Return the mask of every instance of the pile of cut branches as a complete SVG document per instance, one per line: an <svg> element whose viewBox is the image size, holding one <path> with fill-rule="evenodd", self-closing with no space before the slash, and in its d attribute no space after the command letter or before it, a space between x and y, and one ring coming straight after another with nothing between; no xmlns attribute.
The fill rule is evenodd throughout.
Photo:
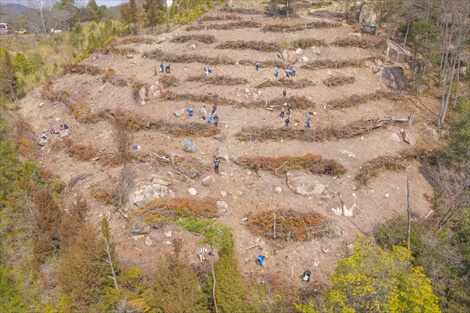
<svg viewBox="0 0 470 313"><path fill-rule="evenodd" d="M272 140L287 139L314 142L319 142L338 139L347 139L363 135L369 132L394 123L407 123L409 119L378 118L373 119L364 119L353 122L348 125L336 126L331 126L320 129L299 129L286 127L278 128L250 127L242 128L242 130L236 134L238 140L243 141L259 140L274 139Z"/></svg>
<svg viewBox="0 0 470 313"><path fill-rule="evenodd" d="M161 95L165 100L170 101L190 101L202 103L221 105L233 104L237 101L222 97L217 94L207 93L200 95L191 94L189 93L179 94L172 92L166 92Z"/></svg>
<svg viewBox="0 0 470 313"><path fill-rule="evenodd" d="M355 81L355 77L353 76L343 76L341 77L331 77L325 80L322 80L322 81L326 86L330 87L334 87L347 84L354 83Z"/></svg>
<svg viewBox="0 0 470 313"><path fill-rule="evenodd" d="M193 54L186 54L180 55L172 53L166 53L158 49L151 52L147 52L143 54L144 57L152 59L156 59L164 62L181 63L196 63L196 62L205 64L216 65L235 65L236 63L235 61L227 57L210 57L201 55Z"/></svg>
<svg viewBox="0 0 470 313"><path fill-rule="evenodd" d="M139 53L135 49L127 47L117 47L113 45L114 46L103 47L105 48L100 49L100 53L102 54L106 54L110 52L115 53L122 55L133 55Z"/></svg>
<svg viewBox="0 0 470 313"><path fill-rule="evenodd" d="M155 43L153 42L155 41L150 38L146 38L139 36L129 36L131 37L126 37L119 41L116 45L121 45L135 43L141 43L150 44Z"/></svg>
<svg viewBox="0 0 470 313"><path fill-rule="evenodd" d="M328 101L325 105L326 108L333 109L341 109L350 107L355 106L368 101L372 100L387 99L393 101L400 101L405 99L404 95L400 93L391 91L378 90L374 93L367 94L361 95L352 95L347 98L335 99Z"/></svg>
<svg viewBox="0 0 470 313"><path fill-rule="evenodd" d="M296 80L284 78L282 78L278 80L269 80L265 81L254 88L280 87L284 87L287 88L298 89L313 86L315 86L315 83L307 79Z"/></svg>
<svg viewBox="0 0 470 313"><path fill-rule="evenodd" d="M239 158L236 162L239 165L256 171L261 170L272 171L276 174L281 173L286 173L292 170L299 169L305 169L309 171L313 174L321 174L334 176L338 176L346 172L346 168L332 159L324 159L319 155L307 154L303 156L285 156L276 158L264 156Z"/></svg>
<svg viewBox="0 0 470 313"><path fill-rule="evenodd" d="M251 232L258 236L263 236L270 239L285 241L295 240L296 241L305 241L324 235L328 230L330 223L324 215L310 210L307 212L298 212L291 209L287 210L277 209L257 214L249 217L246 225Z"/></svg>
<svg viewBox="0 0 470 313"><path fill-rule="evenodd" d="M137 217L145 214L145 220L147 223L152 222L173 222L181 218L209 219L214 218L219 216L216 204L216 199L207 197L199 200L187 198L165 199L154 199L133 213L131 217Z"/></svg>
<svg viewBox="0 0 470 313"><path fill-rule="evenodd" d="M146 126L146 128L164 132L173 135L177 137L187 137L191 136L196 137L208 137L216 135L220 133L220 129L213 126L207 123L199 123L195 122L189 123L171 123L161 120L157 121L150 121Z"/></svg>
<svg viewBox="0 0 470 313"><path fill-rule="evenodd" d="M313 70L321 69L326 68L334 68L355 67L362 67L365 61L368 60L374 59L376 57L369 57L369 58L353 60L342 60L338 61L324 60L318 60L301 66L302 69Z"/></svg>
<svg viewBox="0 0 470 313"><path fill-rule="evenodd" d="M197 25L188 26L186 31L201 30L206 30L210 29L219 30L244 29L242 28L261 28L262 24L257 22L251 21L240 21L222 24Z"/></svg>
<svg viewBox="0 0 470 313"><path fill-rule="evenodd" d="M102 71L97 67L80 63L66 63L68 64L64 64L64 71L67 75L67 73L74 74L82 74L99 75Z"/></svg>
<svg viewBox="0 0 470 313"><path fill-rule="evenodd" d="M216 21L233 20L241 20L241 17L240 17L236 15L205 15L198 19L198 22Z"/></svg>
<svg viewBox="0 0 470 313"><path fill-rule="evenodd" d="M357 47L365 49L376 48L380 47L384 43L384 39L378 36L374 36L373 39L356 39L348 37L348 38L343 39L339 39L333 42L332 45L340 47Z"/></svg>
<svg viewBox="0 0 470 313"><path fill-rule="evenodd" d="M164 88L173 87L178 87L179 84L179 80L173 75L163 75L159 77L159 82Z"/></svg>
<svg viewBox="0 0 470 313"><path fill-rule="evenodd" d="M277 24L265 25L261 30L264 32L293 32L305 30L309 29L322 28L331 28L340 27L342 23L332 23L321 21L317 22L313 22L301 24L287 25L289 24Z"/></svg>
<svg viewBox="0 0 470 313"><path fill-rule="evenodd" d="M171 42L178 43L184 43L190 41L198 41L203 43L210 44L215 42L215 37L212 35L203 35L205 34L200 35L194 34L190 34L192 35L184 35L176 37L171 40Z"/></svg>
<svg viewBox="0 0 470 313"><path fill-rule="evenodd" d="M280 97L269 101L261 100L253 102L246 102L240 103L240 107L253 108L266 107L270 108L274 108L284 106L282 105L287 104L294 109L306 109L315 108L316 105L315 102L309 99L304 96L291 96L289 97Z"/></svg>
<svg viewBox="0 0 470 313"><path fill-rule="evenodd" d="M235 41L226 41L219 44L214 48L221 49L236 49L240 50L244 49L248 49L267 52L276 52L281 50L280 44L274 42L254 41L248 41L239 40Z"/></svg>
<svg viewBox="0 0 470 313"><path fill-rule="evenodd" d="M290 45L292 48L294 50L299 47L303 49L308 48L315 46L328 46L328 45L324 40L312 38L301 38L301 39L291 42Z"/></svg>
<svg viewBox="0 0 470 313"><path fill-rule="evenodd" d="M195 75L193 76L189 76L186 81L195 82L203 82L208 84L219 85L231 86L236 85L243 85L248 83L249 82L245 79L241 78L234 78L226 76L213 76L199 75Z"/></svg>

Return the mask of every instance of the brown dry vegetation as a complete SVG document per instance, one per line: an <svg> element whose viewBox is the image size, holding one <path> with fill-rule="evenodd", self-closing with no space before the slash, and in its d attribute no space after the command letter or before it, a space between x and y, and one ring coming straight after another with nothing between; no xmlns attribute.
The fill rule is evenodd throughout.
<svg viewBox="0 0 470 313"><path fill-rule="evenodd" d="M170 222L175 221L182 217L191 217L201 219L209 219L218 217L218 211L216 205L217 199L207 197L202 199L179 198L175 199L155 199L151 201L144 206L140 208L132 214L133 219L144 214L146 222Z"/></svg>
<svg viewBox="0 0 470 313"><path fill-rule="evenodd" d="M179 80L173 75L164 75L159 78L159 82L164 88L173 87L177 87L179 84Z"/></svg>
<svg viewBox="0 0 470 313"><path fill-rule="evenodd" d="M207 15L203 15L202 17L198 19L198 22L215 21L234 20L241 20L241 17L240 17L236 15L213 15L215 16Z"/></svg>
<svg viewBox="0 0 470 313"><path fill-rule="evenodd" d="M138 36L129 36L131 37L126 37L116 43L115 45L121 45L135 43L141 43L150 44L154 43L154 40L150 38L145 38Z"/></svg>
<svg viewBox="0 0 470 313"><path fill-rule="evenodd" d="M271 52L278 52L284 49L293 49L300 48L305 49L314 46L328 46L324 40L319 40L312 38L301 38L301 39L287 43L270 42L260 41L246 41L242 40L232 41L226 41L219 44L214 48L221 49L239 49L237 50L249 49L258 51Z"/></svg>
<svg viewBox="0 0 470 313"><path fill-rule="evenodd" d="M229 30L233 29L254 28L261 28L262 24L257 22L251 21L236 21L238 22L234 22L222 24L197 25L192 25L187 27L186 30L188 31L213 29L218 30Z"/></svg>
<svg viewBox="0 0 470 313"><path fill-rule="evenodd" d="M342 23L333 23L321 21L319 22L313 22L301 24L287 25L289 24L273 24L264 26L261 30L264 32L293 32L317 28L331 28L340 27Z"/></svg>
<svg viewBox="0 0 470 313"><path fill-rule="evenodd" d="M346 98L336 99L331 100L326 103L326 108L331 109L339 109L351 107L368 101L373 100L385 99L393 101L401 101L405 99L404 95L400 93L391 91L378 90L374 93L367 94L363 95L353 95Z"/></svg>
<svg viewBox="0 0 470 313"><path fill-rule="evenodd" d="M256 171L260 170L272 171L277 174L280 173L285 173L292 170L299 169L305 169L309 171L313 174L320 174L338 176L346 172L346 168L339 164L335 161L330 159L325 159L318 155L308 154L302 156L285 156L276 158L264 156L252 157L245 157L237 160L237 164Z"/></svg>
<svg viewBox="0 0 470 313"><path fill-rule="evenodd" d="M108 46L100 49L100 53L104 55L105 55L111 52L111 53L115 53L121 55L129 55L138 54L137 50L133 49L134 48L124 47Z"/></svg>
<svg viewBox="0 0 470 313"><path fill-rule="evenodd" d="M186 81L195 82L203 82L207 84L218 85L232 86L235 85L243 85L248 83L247 79L241 78L236 78L225 76L217 76L195 75L193 76L189 76L186 80Z"/></svg>
<svg viewBox="0 0 470 313"><path fill-rule="evenodd" d="M332 45L342 47L357 47L365 49L376 48L380 47L384 42L385 40L382 38L378 36L374 36L368 39L356 39L348 37L348 38L343 39L339 39L333 42Z"/></svg>
<svg viewBox="0 0 470 313"><path fill-rule="evenodd" d="M116 74L114 69L113 68L109 68L104 71L102 78L103 83L104 82L108 82L116 86L125 86L128 84L126 79L125 76Z"/></svg>
<svg viewBox="0 0 470 313"><path fill-rule="evenodd" d="M321 129L300 129L287 127L277 128L245 127L239 132L236 135L240 141L260 140L271 139L277 140L282 139L297 140L315 142L315 141L319 142L337 139L347 139L362 135L371 131L397 122L386 119L366 119L353 122L347 125L326 127Z"/></svg>
<svg viewBox="0 0 470 313"><path fill-rule="evenodd" d="M315 86L315 83L307 79L296 80L284 78L282 78L278 80L269 80L265 81L254 88L278 87L282 87L295 89L304 88L306 87Z"/></svg>
<svg viewBox="0 0 470 313"><path fill-rule="evenodd" d="M68 73L73 74L85 74L96 75L101 74L102 71L98 68L94 66L84 64L80 63L66 63L68 64L64 64L64 71L67 75Z"/></svg>
<svg viewBox="0 0 470 313"><path fill-rule="evenodd" d="M200 35L192 34L190 35L184 35L176 37L171 40L171 42L178 43L184 43L190 41L198 41L203 43L210 44L215 42L215 37L212 35Z"/></svg>
<svg viewBox="0 0 470 313"><path fill-rule="evenodd" d="M334 87L347 84L354 83L355 81L355 77L353 76L343 76L341 77L331 77L322 81L326 86L330 87Z"/></svg>
<svg viewBox="0 0 470 313"><path fill-rule="evenodd" d="M365 61L369 60L373 60L377 58L375 57L368 57L368 58L352 60L341 60L337 61L327 60L320 60L312 62L309 63L301 66L302 69L310 70L314 70L326 68L333 68L356 67L363 67Z"/></svg>
<svg viewBox="0 0 470 313"><path fill-rule="evenodd" d="M253 234L271 239L286 241L294 240L299 241L307 241L317 236L321 236L328 231L329 221L325 216L316 212L312 212L309 208L309 212L300 212L289 209L287 210L277 209L257 214L248 218L247 227Z"/></svg>

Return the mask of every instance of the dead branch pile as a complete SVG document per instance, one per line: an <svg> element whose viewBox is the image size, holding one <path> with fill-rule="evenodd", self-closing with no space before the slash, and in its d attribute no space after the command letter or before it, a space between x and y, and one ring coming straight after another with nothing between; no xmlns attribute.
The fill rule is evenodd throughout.
<svg viewBox="0 0 470 313"><path fill-rule="evenodd" d="M149 122L146 128L164 132L173 135L177 137L186 137L190 136L199 137L208 137L216 135L220 133L219 128L214 127L207 123L195 123L197 122L189 123L169 123L165 121L160 120L158 121L153 121Z"/></svg>
<svg viewBox="0 0 470 313"><path fill-rule="evenodd" d="M290 106L295 109L306 109L315 108L316 105L315 102L309 99L304 96L292 96L288 97L282 97L267 101L261 100L254 102L246 102L240 103L240 106L248 108L253 108L263 107L274 108L283 106L286 102Z"/></svg>
<svg viewBox="0 0 470 313"><path fill-rule="evenodd" d="M292 48L294 50L299 47L303 49L315 46L328 46L328 45L324 40L320 40L313 38L302 38L296 41L293 41L290 45Z"/></svg>
<svg viewBox="0 0 470 313"><path fill-rule="evenodd" d="M341 109L350 107L358 105L366 102L371 100L375 100L386 99L394 101L399 101L404 100L404 95L400 93L396 92L379 90L374 93L367 94L361 95L353 95L347 98L335 99L329 101L325 104L326 108L333 109Z"/></svg>
<svg viewBox="0 0 470 313"><path fill-rule="evenodd" d="M299 241L306 241L318 236L322 236L327 230L330 223L324 215L316 212L298 212L290 209L288 210L284 210L278 209L259 213L248 218L247 227L252 233L258 236L263 236L270 239L274 239L284 241L288 241L292 240Z"/></svg>
<svg viewBox="0 0 470 313"><path fill-rule="evenodd" d="M278 87L283 87L287 88L298 89L313 86L315 86L315 83L307 79L296 80L284 78L282 78L278 80L269 80L265 81L254 88Z"/></svg>
<svg viewBox="0 0 470 313"><path fill-rule="evenodd" d="M194 63L196 62L205 64L218 65L222 64L223 65L235 65L236 63L235 61L227 57L211 57L194 54L185 54L181 55L170 53L166 53L158 49L151 52L146 52L142 55L147 58L160 60L160 61L176 63Z"/></svg>
<svg viewBox="0 0 470 313"><path fill-rule="evenodd" d="M205 93L201 95L190 94L190 93L179 94L172 92L165 92L160 96L168 101L190 101L210 104L223 105L233 104L237 101L226 98L220 96L216 94L209 93Z"/></svg>
<svg viewBox="0 0 470 313"><path fill-rule="evenodd" d="M347 84L354 83L355 81L355 77L353 76L344 76L342 77L331 77L325 80L322 80L322 81L326 86L330 87L334 87Z"/></svg>
<svg viewBox="0 0 470 313"><path fill-rule="evenodd" d="M199 22L215 21L234 20L241 20L241 17L240 17L236 15L212 15L214 16L209 15L205 15L198 19Z"/></svg>
<svg viewBox="0 0 470 313"><path fill-rule="evenodd" d="M385 40L378 36L374 36L373 39L355 39L350 37L343 39L339 39L332 43L332 45L340 47L357 47L365 49L376 48L380 47L384 42L384 41Z"/></svg>
<svg viewBox="0 0 470 313"><path fill-rule="evenodd" d="M113 68L109 68L104 71L102 78L103 83L104 82L108 82L116 86L125 86L127 85L127 81L125 77L125 76L116 74L114 69Z"/></svg>
<svg viewBox="0 0 470 313"><path fill-rule="evenodd" d="M219 49L248 49L267 52L276 52L281 50L280 44L272 42L256 41L248 41L238 40L236 41L226 41L219 44L214 48Z"/></svg>
<svg viewBox="0 0 470 313"><path fill-rule="evenodd" d="M183 217L190 217L200 219L211 219L219 216L216 204L216 199L207 197L200 200L186 198L168 199L154 199L132 214L133 217L137 217L144 214L146 223L155 222L173 222Z"/></svg>
<svg viewBox="0 0 470 313"><path fill-rule="evenodd" d="M121 45L135 43L141 43L150 44L155 43L153 42L155 41L150 38L145 38L138 36L129 36L131 37L126 37L119 41L116 45Z"/></svg>
<svg viewBox="0 0 470 313"><path fill-rule="evenodd" d="M93 66L80 63L71 64L73 63L69 63L64 65L64 69L65 73L76 74L84 74L97 75L101 73L100 69L94 66Z"/></svg>
<svg viewBox="0 0 470 313"><path fill-rule="evenodd" d="M178 87L179 84L179 80L173 75L163 75L159 77L159 82L164 88L173 87Z"/></svg>
<svg viewBox="0 0 470 313"><path fill-rule="evenodd" d="M184 43L190 41L198 41L203 43L210 44L215 42L215 37L212 35L201 35L193 34L191 35L184 35L176 37L171 40L171 42L178 43Z"/></svg>
<svg viewBox="0 0 470 313"><path fill-rule="evenodd" d="M286 63L286 62L275 60L264 60L266 61L261 61L261 67L272 67L285 68L289 68L289 64ZM253 66L255 65L257 61L253 60L241 59L243 60L239 60L238 63L239 65L248 66Z"/></svg>
<svg viewBox="0 0 470 313"><path fill-rule="evenodd" d="M278 140L287 138L293 140L297 140L313 142L320 142L328 140L353 138L354 137L363 135L369 132L391 124L408 121L408 119L378 118L374 119L365 119L354 122L348 125L338 126L331 126L320 129L299 129L284 127L280 128L244 127L241 131L236 134L238 140L243 141L270 139Z"/></svg>
<svg viewBox="0 0 470 313"><path fill-rule="evenodd" d="M353 60L344 60L338 61L324 60L320 60L312 62L309 63L301 66L302 69L313 70L325 68L334 68L355 67L362 67L365 61L368 60L374 59L374 57L369 57L369 58Z"/></svg>
<svg viewBox="0 0 470 313"><path fill-rule="evenodd" d="M346 172L346 168L339 164L335 161L330 159L325 159L318 155L308 154L302 156L285 156L276 158L264 156L252 157L245 157L237 159L237 164L238 164L246 168L252 169L256 171L261 170L272 171L276 173L285 173L297 169L304 169L308 170L313 174L321 174L334 176L338 176Z"/></svg>
<svg viewBox="0 0 470 313"><path fill-rule="evenodd" d="M241 78L234 78L226 76L209 76L209 77L205 75L196 75L192 76L189 76L186 81L195 82L203 82L207 84L220 85L230 86L237 85L243 85L248 83L249 82L245 79Z"/></svg>
<svg viewBox="0 0 470 313"><path fill-rule="evenodd" d="M309 29L322 28L333 28L341 26L341 23L332 23L321 21L317 22L315 22L300 24L289 25L287 24L277 24L265 25L261 30L264 32L293 32L305 30Z"/></svg>
<svg viewBox="0 0 470 313"><path fill-rule="evenodd" d="M233 29L254 28L261 28L262 24L257 22L251 21L236 21L238 22L234 22L222 24L197 25L188 26L186 31L201 30L213 29L216 30L229 30Z"/></svg>
<svg viewBox="0 0 470 313"><path fill-rule="evenodd" d="M115 53L122 55L133 55L138 53L138 51L132 48L126 47L119 47L113 46L109 46L101 49L100 52L102 54L106 54L110 52Z"/></svg>

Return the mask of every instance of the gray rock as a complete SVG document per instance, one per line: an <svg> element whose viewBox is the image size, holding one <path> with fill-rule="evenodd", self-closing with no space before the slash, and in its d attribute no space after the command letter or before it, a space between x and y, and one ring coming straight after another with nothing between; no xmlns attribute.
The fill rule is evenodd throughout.
<svg viewBox="0 0 470 313"><path fill-rule="evenodd" d="M185 112L185 108L178 110L174 112L174 114L177 118L178 117L182 116Z"/></svg>
<svg viewBox="0 0 470 313"><path fill-rule="evenodd" d="M402 47L397 43L389 39L387 39L384 44L384 50L383 52L386 57L390 58L390 60L397 62L403 63L408 61L412 58L411 52Z"/></svg>
<svg viewBox="0 0 470 313"><path fill-rule="evenodd" d="M143 100L141 101L145 100L147 92L146 88L145 87L144 85L139 91L139 94L140 100Z"/></svg>
<svg viewBox="0 0 470 313"><path fill-rule="evenodd" d="M377 12L379 12L374 2L370 1L372 2L367 2L359 7L359 11L357 16L358 18L358 22L360 22L364 19L368 25L372 22L376 23L377 21Z"/></svg>
<svg viewBox="0 0 470 313"><path fill-rule="evenodd" d="M282 59L288 62L289 63L293 64L297 62L298 58L298 54L297 53L293 51L283 50L282 55Z"/></svg>
<svg viewBox="0 0 470 313"><path fill-rule="evenodd" d="M66 138L70 136L70 129L65 129L61 131L60 132L59 137L62 138Z"/></svg>
<svg viewBox="0 0 470 313"><path fill-rule="evenodd" d="M38 142L36 143L40 146L45 146L47 143L47 139L45 139L39 138Z"/></svg>
<svg viewBox="0 0 470 313"><path fill-rule="evenodd" d="M190 45L189 48L189 49L194 50L196 49L196 43L195 45L194 43Z"/></svg>
<svg viewBox="0 0 470 313"><path fill-rule="evenodd" d="M205 177L202 181L202 185L205 186L209 186L216 182L215 181L214 177L211 175L209 175Z"/></svg>
<svg viewBox="0 0 470 313"><path fill-rule="evenodd" d="M436 140L438 139L438 135L437 130L430 126L425 123L423 123L423 125L425 128L424 133L428 136L434 140Z"/></svg>
<svg viewBox="0 0 470 313"><path fill-rule="evenodd" d="M287 183L288 187L292 189L296 193L305 196L317 196L321 194L325 191L325 186L317 181L314 180L308 176L296 176L290 173L287 173Z"/></svg>
<svg viewBox="0 0 470 313"><path fill-rule="evenodd" d="M194 179L198 174L198 172L193 168L187 168L183 166L178 166L177 169L179 172L183 174L192 179Z"/></svg>
<svg viewBox="0 0 470 313"><path fill-rule="evenodd" d="M192 196L198 195L197 194L197 190L193 188L189 188L187 192Z"/></svg>
<svg viewBox="0 0 470 313"><path fill-rule="evenodd" d="M392 139L393 139L397 142L401 142L401 140L397 134L396 133L392 133L391 135Z"/></svg>
<svg viewBox="0 0 470 313"><path fill-rule="evenodd" d="M311 47L311 52L316 55L320 55L321 53L321 51L319 47L313 46L315 47Z"/></svg>
<svg viewBox="0 0 470 313"><path fill-rule="evenodd" d="M170 189L166 186L161 185L157 184L153 184L151 185L147 185L143 187L134 194L134 198L133 203L138 207L142 206L152 200L162 198L175 198L175 193Z"/></svg>
<svg viewBox="0 0 470 313"><path fill-rule="evenodd" d="M403 73L403 69L398 66L385 66L380 71L375 74L380 83L385 87L389 89L397 91L402 90L405 84L405 77Z"/></svg>
<svg viewBox="0 0 470 313"><path fill-rule="evenodd" d="M149 88L148 93L150 95L154 95L154 94L157 89L155 85L151 85Z"/></svg>
<svg viewBox="0 0 470 313"><path fill-rule="evenodd" d="M349 33L348 36L348 38L357 39L355 40L360 40L362 35L360 34L362 33Z"/></svg>
<svg viewBox="0 0 470 313"><path fill-rule="evenodd" d="M302 55L303 53L303 51L300 47L296 49L295 52L297 55Z"/></svg>
<svg viewBox="0 0 470 313"><path fill-rule="evenodd" d="M374 65L371 66L371 71L375 74L379 72L382 68L381 67L374 64Z"/></svg>
<svg viewBox="0 0 470 313"><path fill-rule="evenodd" d="M282 188L278 186L276 187L275 188L275 192L279 194L283 193L282 192Z"/></svg>
<svg viewBox="0 0 470 313"><path fill-rule="evenodd" d="M221 213L225 213L228 209L228 205L225 201L221 200L220 200L216 202L216 206L219 212L220 211Z"/></svg>
<svg viewBox="0 0 470 313"><path fill-rule="evenodd" d="M220 191L221 196L224 197L228 194L226 192L222 190L223 191Z"/></svg>
<svg viewBox="0 0 470 313"><path fill-rule="evenodd" d="M227 148L223 147L218 147L214 153L213 157L216 158L223 159L228 162L229 161L229 157L228 153Z"/></svg>
<svg viewBox="0 0 470 313"><path fill-rule="evenodd" d="M186 143L183 143L182 147L183 151L194 153L192 152L196 152L196 147L194 143L190 144L189 142L184 142Z"/></svg>
<svg viewBox="0 0 470 313"><path fill-rule="evenodd" d="M406 131L401 131L402 137L404 142L408 143L409 145L414 146L416 142L416 141L413 135L412 137L411 134Z"/></svg>
<svg viewBox="0 0 470 313"><path fill-rule="evenodd" d="M468 66L470 63L470 53L468 52L462 52L460 55L460 62L461 66Z"/></svg>
<svg viewBox="0 0 470 313"><path fill-rule="evenodd" d="M152 246L153 244L152 240L147 236L145 238L145 245L148 246Z"/></svg>
<svg viewBox="0 0 470 313"><path fill-rule="evenodd" d="M306 56L304 56L301 58L302 62L303 62L307 63L309 60L310 59Z"/></svg>

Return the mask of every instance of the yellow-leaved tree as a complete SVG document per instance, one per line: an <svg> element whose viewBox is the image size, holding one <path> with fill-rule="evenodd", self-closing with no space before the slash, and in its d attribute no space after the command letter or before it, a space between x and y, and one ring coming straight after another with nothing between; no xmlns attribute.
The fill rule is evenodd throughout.
<svg viewBox="0 0 470 313"><path fill-rule="evenodd" d="M340 261L335 273L330 277L334 285L327 293L323 308L327 312L353 313L358 312L408 312L413 313L424 312L429 313L440 312L438 304L438 298L433 294L430 280L423 272L423 268L412 266L410 252L404 248L396 246L390 251L384 250L374 243L374 239L361 236L355 244L352 255Z"/></svg>

